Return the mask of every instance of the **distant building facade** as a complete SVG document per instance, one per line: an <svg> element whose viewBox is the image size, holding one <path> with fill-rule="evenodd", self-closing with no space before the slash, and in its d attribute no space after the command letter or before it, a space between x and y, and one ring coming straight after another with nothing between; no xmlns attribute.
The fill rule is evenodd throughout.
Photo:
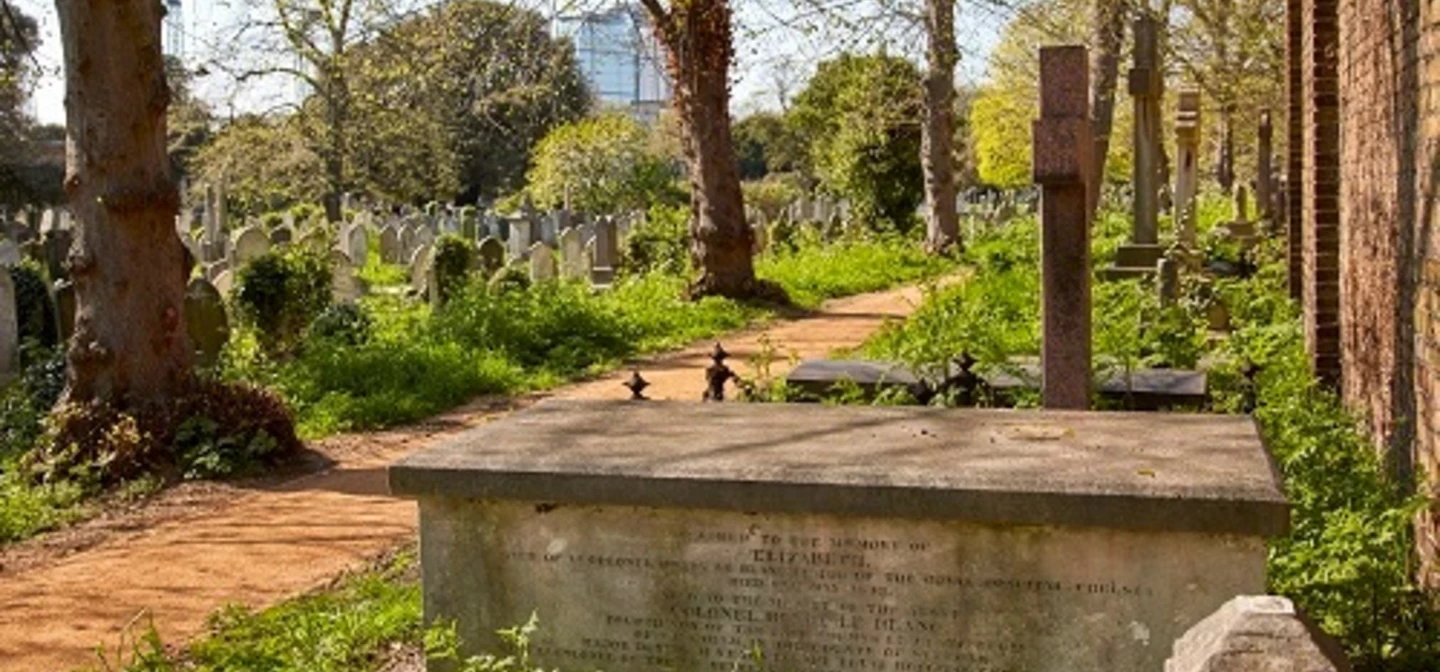
<svg viewBox="0 0 1440 672"><path fill-rule="evenodd" d="M663 53L642 7L637 4L621 3L604 10L554 16L552 29L555 36L569 39L574 45L579 67L597 100L603 105L628 109L637 119L652 123L670 102L671 86L665 72Z"/></svg>
<svg viewBox="0 0 1440 672"><path fill-rule="evenodd" d="M180 57L184 56L185 50L185 27L182 0L163 0L166 12L163 23L162 47L165 55Z"/></svg>

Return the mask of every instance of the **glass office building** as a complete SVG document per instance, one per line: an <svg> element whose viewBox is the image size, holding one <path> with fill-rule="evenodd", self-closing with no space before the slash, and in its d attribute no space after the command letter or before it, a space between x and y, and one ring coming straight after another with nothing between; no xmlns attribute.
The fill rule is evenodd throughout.
<svg viewBox="0 0 1440 672"><path fill-rule="evenodd" d="M671 88L665 73L663 55L643 9L637 4L617 4L607 10L554 16L554 31L557 36L570 39L575 46L578 64L600 104L629 109L636 118L652 123L670 100Z"/></svg>

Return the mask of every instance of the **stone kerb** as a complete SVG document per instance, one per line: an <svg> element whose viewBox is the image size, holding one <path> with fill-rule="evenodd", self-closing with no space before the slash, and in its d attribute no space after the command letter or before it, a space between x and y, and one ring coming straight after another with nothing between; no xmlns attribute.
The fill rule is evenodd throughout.
<svg viewBox="0 0 1440 672"><path fill-rule="evenodd" d="M612 671L725 669L757 648L775 670L920 669L943 660L963 669L1013 669L1034 672L1108 672L1161 669L1172 642L1236 595L1264 592L1266 539L1287 531L1288 508L1252 421L1238 416L766 405L550 401L408 457L389 471L391 491L419 499L423 590L427 621L454 621L468 654L499 649L495 632L537 615L543 625L530 650L540 667Z"/></svg>

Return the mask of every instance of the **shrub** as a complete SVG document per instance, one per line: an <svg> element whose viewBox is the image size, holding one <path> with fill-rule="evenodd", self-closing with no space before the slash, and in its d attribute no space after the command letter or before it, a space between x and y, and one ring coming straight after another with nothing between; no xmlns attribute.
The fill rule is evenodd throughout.
<svg viewBox="0 0 1440 672"><path fill-rule="evenodd" d="M65 403L54 409L46 423L46 430L36 449L25 458L24 470L45 482L72 481L106 487L149 474L184 473L188 478L237 473L258 454L221 451L220 445L256 446L268 442L263 455L274 460L297 451L301 448L286 404L274 393L247 385L201 380L189 392L166 404L122 410L103 402ZM228 468L222 461L226 457L244 457L243 464Z"/></svg>
<svg viewBox="0 0 1440 672"><path fill-rule="evenodd" d="M762 180L750 181L742 183L745 204L762 212L768 221L772 222L779 218L788 206L806 193L794 177L773 175Z"/></svg>
<svg viewBox="0 0 1440 672"><path fill-rule="evenodd" d="M502 294L510 292L522 292L530 288L531 284L527 269L518 263L513 263L499 269L487 282L487 287L492 293Z"/></svg>
<svg viewBox="0 0 1440 672"><path fill-rule="evenodd" d="M657 202L678 202L683 195L677 192L674 184L675 172L667 160L653 148L647 129L638 122L623 114L608 114L562 125L550 131L534 150L532 166L527 176L529 194L540 207L554 208L569 203L570 207L591 213L612 213L646 208Z"/></svg>
<svg viewBox="0 0 1440 672"><path fill-rule="evenodd" d="M370 341L373 335L374 323L368 311L359 304L343 303L330 306L313 321L306 332L306 343L330 343L339 345L356 346L362 345Z"/></svg>
<svg viewBox="0 0 1440 672"><path fill-rule="evenodd" d="M332 273L326 257L314 250L292 248L285 251L274 251L258 257L239 272L235 301L241 316L257 330L262 347L271 356L288 356L298 344L299 338L307 326L330 305L332 297Z"/></svg>
<svg viewBox="0 0 1440 672"><path fill-rule="evenodd" d="M53 348L58 342L58 337L55 310L47 288L44 271L34 260L27 260L9 270L14 285L16 309L20 341L24 342L28 341L43 348Z"/></svg>
<svg viewBox="0 0 1440 672"><path fill-rule="evenodd" d="M788 121L810 139L810 152L824 191L850 199L853 217L876 230L909 231L916 223L915 211L923 200L923 176L920 162L922 102L919 71L905 58L877 54L869 56L846 55L821 63L806 89L797 97Z"/></svg>
<svg viewBox="0 0 1440 672"><path fill-rule="evenodd" d="M453 234L447 234L440 237L436 244L434 261L435 275L441 302L446 302L458 294L468 282L471 266L477 252L472 242Z"/></svg>
<svg viewBox="0 0 1440 672"><path fill-rule="evenodd" d="M680 275L688 274L690 268L689 233L690 209L686 206L671 206L657 205L651 207L644 221L634 227L626 241L623 252L622 267L628 273L640 275L659 272Z"/></svg>

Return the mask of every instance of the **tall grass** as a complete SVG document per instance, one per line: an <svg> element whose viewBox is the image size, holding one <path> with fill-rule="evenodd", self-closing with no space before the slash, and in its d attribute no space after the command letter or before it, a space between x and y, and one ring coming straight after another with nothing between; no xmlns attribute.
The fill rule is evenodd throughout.
<svg viewBox="0 0 1440 672"><path fill-rule="evenodd" d="M628 358L680 346L775 317L774 308L718 298L684 300L685 278L672 274L656 273L623 279L608 291L598 292L579 282L546 283L522 289L494 290L478 279L440 309L394 296L377 296L364 301L376 327L361 344L310 342L292 359L277 363L266 358L246 333L235 337L227 350L224 376L277 389L293 408L302 437L377 428L422 418L485 394L509 394L547 388L612 369ZM886 240L802 245L795 251L761 259L758 274L779 283L801 306L814 307L829 298L880 289L937 275L954 267L953 261L927 255L912 241Z"/></svg>

